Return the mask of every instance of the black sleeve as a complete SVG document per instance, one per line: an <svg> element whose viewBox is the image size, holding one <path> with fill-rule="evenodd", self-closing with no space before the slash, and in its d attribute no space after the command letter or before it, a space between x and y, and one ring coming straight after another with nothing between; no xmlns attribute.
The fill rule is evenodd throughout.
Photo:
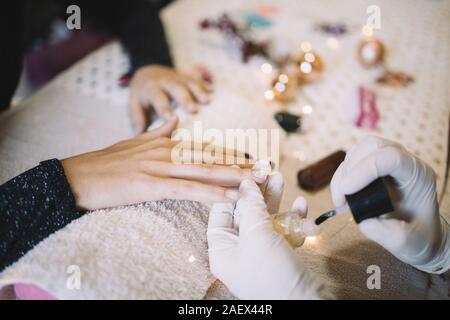
<svg viewBox="0 0 450 320"><path fill-rule="evenodd" d="M37 166L29 170L0 186L0 271L17 260L42 240L81 216L75 205L75 201L61 164L57 159L43 161Z"/></svg>
<svg viewBox="0 0 450 320"><path fill-rule="evenodd" d="M129 52L131 64L131 71L132 73L142 66L153 64L172 66L172 62L162 23L159 16L160 7L155 4L145 0L131 1L127 0L127 15L121 15L119 20L115 27L119 38L124 46Z"/></svg>
<svg viewBox="0 0 450 320"><path fill-rule="evenodd" d="M8 10L4 9L0 9L0 38L2 43L0 51L0 69L2 73L0 84L0 111L8 109L18 83L22 67L23 50L22 43L22 26L21 22L22 16L22 9L20 0L8 4Z"/></svg>
<svg viewBox="0 0 450 320"><path fill-rule="evenodd" d="M110 32L119 38L125 48L130 55L131 69L130 71L133 72L144 65L157 64L172 66L172 63L162 23L159 17L160 8L168 1L132 0L99 1L85 0L72 0L66 3L75 3L79 5L81 9L82 17L97 23Z"/></svg>

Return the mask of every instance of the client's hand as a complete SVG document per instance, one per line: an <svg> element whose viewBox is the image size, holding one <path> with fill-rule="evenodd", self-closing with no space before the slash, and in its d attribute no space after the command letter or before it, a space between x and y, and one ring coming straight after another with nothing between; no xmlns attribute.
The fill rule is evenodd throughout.
<svg viewBox="0 0 450 320"><path fill-rule="evenodd" d="M162 127L129 140L122 141L105 149L76 156L61 161L78 206L83 209L93 209L123 205L163 199L179 199L208 202L227 202L236 201L238 192L234 188L238 186L242 180L252 178L260 184L266 180L252 173L252 170L221 165L187 164L174 164L171 160L171 150L179 141L171 141L169 137L177 124L178 118L174 115ZM244 163L240 157L237 163ZM232 156L241 157L237 152Z"/></svg>
<svg viewBox="0 0 450 320"><path fill-rule="evenodd" d="M259 187L251 180L244 180L240 186L240 197L234 209L232 204L222 203L215 204L211 210L207 235L208 239L210 264L211 272L223 282L234 295L241 299L304 299L333 298L322 282L304 266L300 258L286 240L274 231L268 211L277 212L283 184L281 175L277 174L270 177L264 194L267 198L264 199ZM240 221L238 229L233 226L233 216L237 210L240 215Z"/></svg>
<svg viewBox="0 0 450 320"><path fill-rule="evenodd" d="M153 107L157 114L168 119L172 113L170 105L170 100L174 100L183 108L188 112L193 113L197 111L199 107L198 103L205 104L209 102L209 95L211 88L209 84L205 82L177 72L173 69L168 67L155 65L143 67L138 70L133 77L130 86L130 98L129 105L131 117L136 133L140 133L144 132L149 124L148 119L151 108Z"/></svg>

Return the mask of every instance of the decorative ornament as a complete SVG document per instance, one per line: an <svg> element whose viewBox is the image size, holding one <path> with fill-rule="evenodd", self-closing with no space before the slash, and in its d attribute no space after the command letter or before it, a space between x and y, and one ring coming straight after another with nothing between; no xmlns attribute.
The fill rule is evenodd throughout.
<svg viewBox="0 0 450 320"><path fill-rule="evenodd" d="M346 24L342 23L321 23L316 26L316 29L326 34L329 34L335 36L341 36L348 33L348 28Z"/></svg>
<svg viewBox="0 0 450 320"><path fill-rule="evenodd" d="M385 59L386 51L384 44L379 40L372 37L367 37L362 40L359 46L358 51L358 58L361 64L365 67L383 66L384 73L376 79L376 83L383 84L395 87L405 87L410 84L414 82L414 78L407 74L403 72L391 71L387 67Z"/></svg>
<svg viewBox="0 0 450 320"><path fill-rule="evenodd" d="M273 74L273 70L276 70L276 76L270 81L270 87L265 93L266 100L275 100L279 102L286 103L295 99L295 90L301 85L313 82L319 78L323 72L324 66L321 58L317 53L313 52L310 44L306 42L302 43L302 52L294 56L287 55L283 57L275 59L269 55L266 42L256 42L250 34L251 28L241 28L226 14L214 19L205 19L200 22L201 29L218 29L234 45L239 47L241 57L243 62L247 62L253 55L260 55L267 59L267 62L262 64L261 69L263 73L268 75ZM247 15L247 24L260 24L265 27L268 26L269 17L274 11L273 7L267 7L264 14L258 12L256 17ZM343 33L344 25L326 26L321 26L331 32Z"/></svg>
<svg viewBox="0 0 450 320"><path fill-rule="evenodd" d="M227 39L231 40L233 44L239 46L242 61L245 63L254 55L260 55L267 58L267 43L261 42L256 42L250 35L246 30L240 29L237 25L227 14L223 14L220 18L216 19L205 19L200 22L200 29L212 29L210 28L218 29L222 33L224 33Z"/></svg>
<svg viewBox="0 0 450 320"><path fill-rule="evenodd" d="M324 67L322 60L318 54L312 51L307 52L303 52L296 56L293 60L297 69L297 77L300 84L313 82L317 80L322 74Z"/></svg>
<svg viewBox="0 0 450 320"><path fill-rule="evenodd" d="M402 72L385 71L385 73L377 79L377 83L384 84L396 87L404 87L414 82L414 78Z"/></svg>
<svg viewBox="0 0 450 320"><path fill-rule="evenodd" d="M293 100L295 96L295 92L297 88L297 81L295 77L290 77L284 73L278 73L271 83L271 89L267 91L265 95L266 99L271 100L276 100L283 103L288 102Z"/></svg>
<svg viewBox="0 0 450 320"><path fill-rule="evenodd" d="M364 38L360 44L358 50L358 58L361 64L365 67L371 67L376 66L382 64L384 59L385 53L385 49L383 44L380 40L373 38Z"/></svg>
<svg viewBox="0 0 450 320"><path fill-rule="evenodd" d="M268 18L257 13L250 12L246 14L245 19L248 26L252 28L262 29L270 27L272 25L272 21Z"/></svg>
<svg viewBox="0 0 450 320"><path fill-rule="evenodd" d="M276 64L281 71L277 73L271 83L271 88L265 94L266 99L273 100L284 103L290 102L294 100L296 91L300 86L306 84L316 81L322 75L324 67L322 60L319 55L312 51L307 52L303 52L293 57L287 56L279 58ZM261 68L264 73L269 74L268 69L269 64L264 64ZM272 65L270 65L270 70L272 71Z"/></svg>

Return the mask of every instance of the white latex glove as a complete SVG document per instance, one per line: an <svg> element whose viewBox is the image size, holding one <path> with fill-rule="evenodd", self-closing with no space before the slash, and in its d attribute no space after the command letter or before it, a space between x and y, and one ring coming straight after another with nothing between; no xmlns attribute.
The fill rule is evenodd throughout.
<svg viewBox="0 0 450 320"><path fill-rule="evenodd" d="M215 204L210 213L208 231L209 255L211 272L224 283L233 294L241 299L319 299L332 297L320 280L303 265L299 257L285 239L274 231L267 207L260 189L252 180L244 180L239 187L240 198L235 205L241 216L239 230L233 227L233 204ZM268 201L273 209L278 209L279 199L282 193L278 191L283 183L280 173L269 177L265 192L268 196ZM298 201L301 205L305 206L305 201Z"/></svg>
<svg viewBox="0 0 450 320"><path fill-rule="evenodd" d="M361 232L368 238L378 243L400 260L426 272L433 273L442 273L450 268L450 242L448 225L440 216L436 196L436 190L434 172L429 166L409 153L401 146L393 142L374 137L368 137L348 152L344 161L337 170L332 179L331 188L334 205L339 206L346 204L345 195L359 191L378 177L391 176L394 182L390 189L395 211L377 218L367 219L359 224Z"/></svg>

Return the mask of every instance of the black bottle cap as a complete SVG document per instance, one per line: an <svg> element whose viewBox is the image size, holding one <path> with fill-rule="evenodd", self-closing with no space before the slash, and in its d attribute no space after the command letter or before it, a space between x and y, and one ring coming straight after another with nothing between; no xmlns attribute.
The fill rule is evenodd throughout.
<svg viewBox="0 0 450 320"><path fill-rule="evenodd" d="M386 186L384 183L383 178L378 178L362 190L351 195L346 195L347 202L355 220L358 224L364 220L369 218L373 218L393 211L394 209Z"/></svg>

